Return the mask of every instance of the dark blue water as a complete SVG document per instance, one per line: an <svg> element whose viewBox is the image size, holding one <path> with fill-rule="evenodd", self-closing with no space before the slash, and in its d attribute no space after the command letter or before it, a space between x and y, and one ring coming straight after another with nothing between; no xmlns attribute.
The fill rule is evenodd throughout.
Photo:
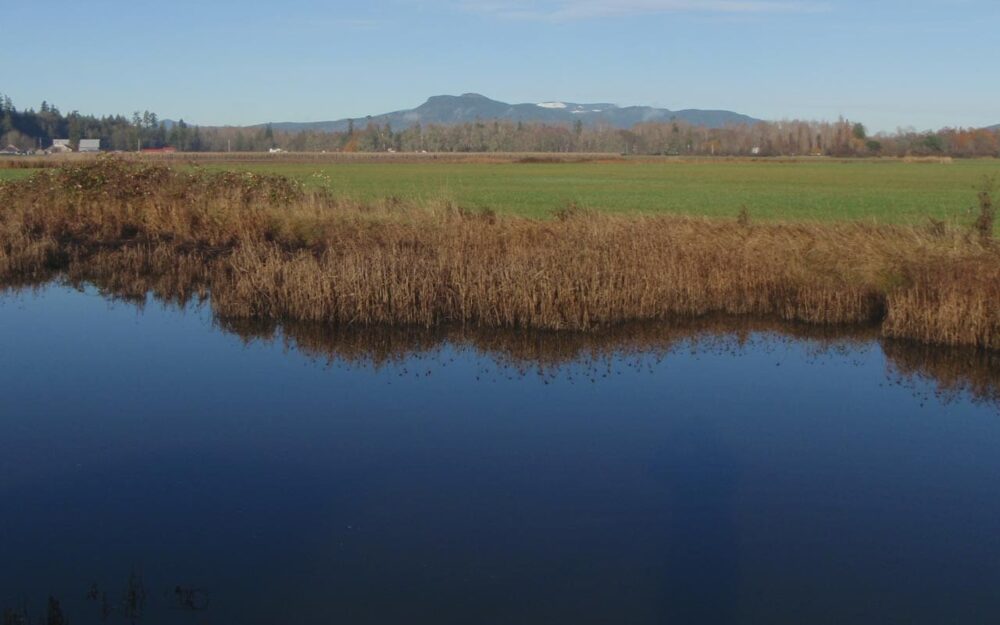
<svg viewBox="0 0 1000 625"><path fill-rule="evenodd" d="M113 303L94 292L55 286L0 298L0 607L44 623L50 596L73 625L92 623L558 623L963 624L1000 622L1000 411L988 396L999 373L977 357L941 359L870 339L815 339L752 331L625 347L557 342L466 340L339 335L310 341L249 339L219 328L207 309Z"/></svg>

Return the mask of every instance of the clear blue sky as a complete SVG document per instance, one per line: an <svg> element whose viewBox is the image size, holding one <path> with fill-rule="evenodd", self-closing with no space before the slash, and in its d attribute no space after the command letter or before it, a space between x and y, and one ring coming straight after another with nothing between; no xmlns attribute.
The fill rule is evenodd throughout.
<svg viewBox="0 0 1000 625"><path fill-rule="evenodd" d="M53 0L5 3L0 29L0 91L11 96L19 108L37 107L44 98L65 110L99 114L151 109L163 117L203 124L245 124L269 121L311 121L360 116L416 106L430 95L476 92L510 102L599 101L679 108L725 108L764 118L834 119L840 114L879 130L1000 124L1000 0L542 0L391 0L383 2L284 0L280 2L101 0Z"/></svg>

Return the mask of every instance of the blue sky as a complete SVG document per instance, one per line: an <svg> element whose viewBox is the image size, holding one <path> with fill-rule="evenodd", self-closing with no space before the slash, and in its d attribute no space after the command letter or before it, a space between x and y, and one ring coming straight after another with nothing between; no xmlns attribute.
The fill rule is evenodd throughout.
<svg viewBox="0 0 1000 625"><path fill-rule="evenodd" d="M19 108L37 107L44 98L66 110L100 114L149 109L164 117L204 124L244 124L271 121L308 121L355 117L415 106L431 95L477 92L508 102L572 101L654 105L669 108L725 108L767 119L835 119L839 114L878 130L1000 124L1000 3L996 0L584 0L391 0L384 2L325 2L307 0L255 3L229 1L50 0L43 5L26 2L5 3L0 29L0 91L11 96Z"/></svg>

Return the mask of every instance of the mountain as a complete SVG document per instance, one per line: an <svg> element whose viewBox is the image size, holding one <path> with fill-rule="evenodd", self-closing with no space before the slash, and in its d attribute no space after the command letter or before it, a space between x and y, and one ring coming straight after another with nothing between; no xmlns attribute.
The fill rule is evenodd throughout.
<svg viewBox="0 0 1000 625"><path fill-rule="evenodd" d="M1000 124L996 124L998 125L991 126L986 128L987 130L1000 131Z"/></svg>
<svg viewBox="0 0 1000 625"><path fill-rule="evenodd" d="M579 120L589 126L604 124L619 128L629 128L641 122L661 122L675 120L715 128L730 125L757 123L757 119L730 111L693 109L673 111L659 108L640 106L621 107L607 103L584 104L561 102L546 102L535 104L510 104L491 99L479 94L468 93L460 96L433 96L417 108L376 115L371 117L353 119L356 128L362 128L370 121L380 125L389 124L396 131L418 124L458 124L467 122L501 120L515 122L560 124L573 123ZM314 122L281 122L271 124L275 130L295 132L305 130L327 132L346 131L352 120L343 119L334 121Z"/></svg>

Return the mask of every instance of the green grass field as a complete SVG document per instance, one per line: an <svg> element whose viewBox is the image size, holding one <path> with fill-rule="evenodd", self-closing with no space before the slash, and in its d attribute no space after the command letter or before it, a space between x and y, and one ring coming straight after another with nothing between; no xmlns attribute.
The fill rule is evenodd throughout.
<svg viewBox="0 0 1000 625"><path fill-rule="evenodd" d="M986 176L1000 176L1000 161L957 161L951 164L856 161L852 162L651 162L535 164L383 164L371 163L326 165L308 164L240 164L240 168L285 174L315 186L323 186L340 195L360 199L395 197L425 201L448 199L464 207L543 217L572 203L588 209L616 212L663 212L711 216L735 216L745 204L754 218L767 219L851 220L871 218L891 222L918 222L928 218L969 221L978 191Z"/></svg>
<svg viewBox="0 0 1000 625"><path fill-rule="evenodd" d="M0 169L0 181L5 180L12 180L26 177L39 170L27 169Z"/></svg>
<svg viewBox="0 0 1000 625"><path fill-rule="evenodd" d="M1000 160L956 161L950 164L891 161L646 161L570 163L420 163L338 162L210 163L205 167L280 173L302 181L309 186L326 188L341 196L362 200L392 197L429 203L447 199L463 207L541 217L574 203L583 208L614 212L670 213L734 217L745 204L753 219L822 220L873 219L886 222L913 223L932 218L965 223L972 221L977 194L987 176L996 176L1000 184ZM28 175L28 170L0 170L0 179Z"/></svg>

